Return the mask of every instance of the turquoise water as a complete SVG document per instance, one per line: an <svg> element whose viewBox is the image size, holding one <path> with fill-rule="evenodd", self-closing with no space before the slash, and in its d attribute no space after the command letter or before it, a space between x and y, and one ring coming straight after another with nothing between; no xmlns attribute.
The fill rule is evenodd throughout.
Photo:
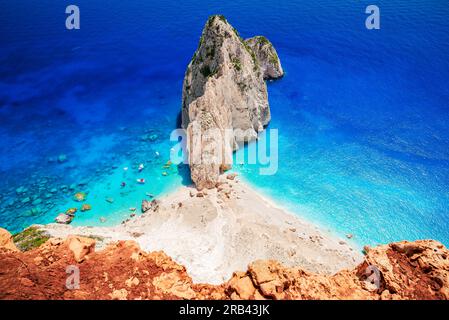
<svg viewBox="0 0 449 320"><path fill-rule="evenodd" d="M284 79L268 84L272 118L269 129L279 129L279 168L274 176L259 175L259 165L236 166L244 179L297 214L342 235L352 233L359 244L373 244L405 239L434 238L449 246L449 86L449 5L441 0L375 1L381 10L381 30L369 31L364 26L366 1L230 1L217 4L209 1L109 1L106 7L102 1L77 1L81 11L81 30L65 30L65 5L47 1L18 1L0 2L0 226L16 232L33 223L50 223L59 212L82 204L72 200L75 192L84 191L93 210L77 214L73 225L113 225L129 217L134 206L139 211L141 199L159 196L189 182L187 168L173 165L163 169L173 145L168 136L177 124L184 71L196 47L204 23L210 14L223 13L243 36L266 35L276 47L286 73ZM56 160L62 154L68 159L62 164ZM145 185L137 184L137 178L145 178ZM140 173L137 168L140 164L146 166Z"/></svg>

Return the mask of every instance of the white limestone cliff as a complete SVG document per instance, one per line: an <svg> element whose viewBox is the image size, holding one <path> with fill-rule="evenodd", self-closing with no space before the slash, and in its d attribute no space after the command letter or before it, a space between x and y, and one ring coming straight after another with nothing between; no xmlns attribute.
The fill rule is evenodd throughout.
<svg viewBox="0 0 449 320"><path fill-rule="evenodd" d="M266 37L262 36L255 36L245 41L254 52L258 60L262 70L264 79L268 80L281 78L284 74L278 55L274 47L271 43Z"/></svg>
<svg viewBox="0 0 449 320"><path fill-rule="evenodd" d="M258 57L250 45L241 38L238 33L227 21L223 16L216 15L209 18L203 30L199 45L186 71L183 86L182 111L182 126L187 132L187 149L192 179L198 189L215 187L220 173L230 168L232 163L232 152L238 148L238 144L243 142L257 139L257 134L270 122L270 111L267 90L264 80L265 71L262 67Z"/></svg>

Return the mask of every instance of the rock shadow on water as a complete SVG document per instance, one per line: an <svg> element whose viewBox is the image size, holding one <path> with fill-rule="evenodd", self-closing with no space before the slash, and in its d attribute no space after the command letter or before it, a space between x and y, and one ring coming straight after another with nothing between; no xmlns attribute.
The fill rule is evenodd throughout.
<svg viewBox="0 0 449 320"><path fill-rule="evenodd" d="M176 117L176 120L175 127L178 129L182 128L182 113L183 112L179 111Z"/></svg>
<svg viewBox="0 0 449 320"><path fill-rule="evenodd" d="M182 179L181 182L183 186L191 186L193 183L191 176L189 165L187 164L180 163L179 165L178 163L178 169L177 171L179 175L180 175Z"/></svg>

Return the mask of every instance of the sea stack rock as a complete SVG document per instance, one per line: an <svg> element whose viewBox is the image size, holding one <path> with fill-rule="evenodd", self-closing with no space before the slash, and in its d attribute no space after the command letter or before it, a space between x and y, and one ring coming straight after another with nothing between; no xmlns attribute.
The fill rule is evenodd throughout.
<svg viewBox="0 0 449 320"><path fill-rule="evenodd" d="M203 30L199 45L192 59L187 68L183 84L182 119L182 127L186 129L187 141L187 149L192 179L198 190L215 187L220 173L230 168L232 163L232 152L237 149L239 143L257 139L257 133L263 130L270 120L270 111L266 85L264 81L265 72L262 68L258 56L248 43L244 41L223 16L216 15L209 18ZM260 52L259 56L264 57L264 53Z"/></svg>
<svg viewBox="0 0 449 320"><path fill-rule="evenodd" d="M263 77L267 80L271 80L281 78L284 74L279 58L275 49L271 43L266 37L262 36L256 36L245 41L248 45L254 52L258 60L263 73Z"/></svg>

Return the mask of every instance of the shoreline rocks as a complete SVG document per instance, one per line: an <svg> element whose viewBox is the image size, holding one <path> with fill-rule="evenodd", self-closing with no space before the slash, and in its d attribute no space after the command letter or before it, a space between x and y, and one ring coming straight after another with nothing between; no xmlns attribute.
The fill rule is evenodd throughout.
<svg viewBox="0 0 449 320"><path fill-rule="evenodd" d="M155 212L158 210L159 206L159 201L155 199L151 201L145 200L143 200L141 206L141 211L142 213L146 213L147 211L151 211Z"/></svg>
<svg viewBox="0 0 449 320"><path fill-rule="evenodd" d="M80 210L82 212L88 211L92 209L91 205L87 204L83 204Z"/></svg>
<svg viewBox="0 0 449 320"><path fill-rule="evenodd" d="M70 224L74 218L74 216L65 213L61 213L55 218L55 222L56 222L60 224Z"/></svg>

